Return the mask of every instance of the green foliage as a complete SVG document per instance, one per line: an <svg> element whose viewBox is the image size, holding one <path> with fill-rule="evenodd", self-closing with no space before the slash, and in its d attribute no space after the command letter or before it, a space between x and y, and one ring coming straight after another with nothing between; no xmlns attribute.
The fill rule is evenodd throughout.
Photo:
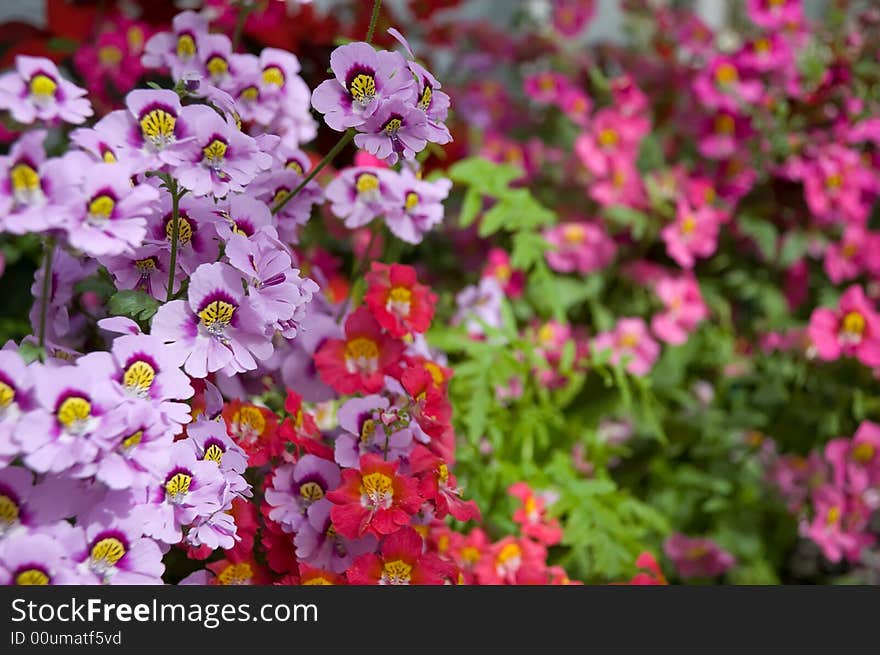
<svg viewBox="0 0 880 655"><path fill-rule="evenodd" d="M128 317L141 322L149 321L157 311L159 307L158 301L148 294L142 291L136 290L123 290L117 292L110 297L107 306L108 312L112 315L119 315Z"/></svg>

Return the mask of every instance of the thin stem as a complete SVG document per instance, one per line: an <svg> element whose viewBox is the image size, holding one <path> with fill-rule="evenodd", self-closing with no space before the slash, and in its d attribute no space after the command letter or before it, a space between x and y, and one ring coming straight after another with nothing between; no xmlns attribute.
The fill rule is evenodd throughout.
<svg viewBox="0 0 880 655"><path fill-rule="evenodd" d="M39 348L44 348L45 344L46 326L47 317L52 285L52 266L56 244L54 240L50 238L45 242L44 254L42 287L41 291L38 342Z"/></svg>
<svg viewBox="0 0 880 655"><path fill-rule="evenodd" d="M371 236L367 246L364 252L357 262L356 266L353 272L352 277L353 283L357 281L364 273L377 236L381 230L374 228L371 232ZM343 302L337 315L335 320L338 325L346 313L350 304L354 288L353 284L351 290Z"/></svg>
<svg viewBox="0 0 880 655"><path fill-rule="evenodd" d="M351 127L340 139L321 161L314 167L295 189L280 199L278 203L271 210L273 215L278 213L290 200L300 193L305 186L328 164L332 161L341 150L354 138L356 131Z"/></svg>
<svg viewBox="0 0 880 655"><path fill-rule="evenodd" d="M366 42L370 44L373 38L381 6L381 0L375 0L372 11L371 18L369 26L366 37Z"/></svg>
<svg viewBox="0 0 880 655"><path fill-rule="evenodd" d="M254 6L242 0L238 12L232 40L232 52L236 52L241 39L246 21Z"/></svg>
<svg viewBox="0 0 880 655"><path fill-rule="evenodd" d="M176 269L179 234L180 227L179 212L179 201L180 197L176 180L169 177L167 179L168 189L172 199L172 218L171 251L169 267L169 276L166 295L166 303L172 300Z"/></svg>

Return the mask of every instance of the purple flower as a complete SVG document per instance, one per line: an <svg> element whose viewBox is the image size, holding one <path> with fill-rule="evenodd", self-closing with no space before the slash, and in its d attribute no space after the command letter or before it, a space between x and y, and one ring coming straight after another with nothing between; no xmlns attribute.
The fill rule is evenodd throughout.
<svg viewBox="0 0 880 655"><path fill-rule="evenodd" d="M405 159L413 159L415 155L426 147L428 135L426 114L400 98L396 98L383 103L360 127L363 133L357 135L354 140L356 145L378 158L384 159L390 164L395 164L401 156Z"/></svg>
<svg viewBox="0 0 880 655"><path fill-rule="evenodd" d="M271 155L259 151L255 140L228 123L216 111L204 105L194 105L188 108L193 127L193 139L189 142L184 162L176 170L176 175L181 185L197 196L212 195L220 199L231 192L242 192L260 171L269 168L272 162Z"/></svg>
<svg viewBox="0 0 880 655"><path fill-rule="evenodd" d="M294 338L305 316L305 307L319 290L318 285L313 280L301 277L298 269L293 268L289 253L284 245L265 234L258 234L250 239L234 234L227 243L226 252L229 262L243 274L248 285L248 297L254 310L270 323L288 339Z"/></svg>
<svg viewBox="0 0 880 655"><path fill-rule="evenodd" d="M109 353L94 352L79 358L74 365L58 366L46 365L33 369L35 396L40 406L28 415L28 438L20 440L25 464L34 471L57 473L73 468L73 474L78 477L87 477L94 474L96 461L107 446L105 435L116 434L114 422L107 419L107 413L118 405L121 399L118 392L110 382L115 367Z"/></svg>
<svg viewBox="0 0 880 655"><path fill-rule="evenodd" d="M214 461L197 460L195 452L190 444L178 440L169 449L169 457L160 478L160 482L149 494L150 511L145 512L144 534L168 543L173 545L181 540L183 527L188 526L201 517L207 517L221 510L225 481Z"/></svg>
<svg viewBox="0 0 880 655"><path fill-rule="evenodd" d="M224 34L217 34L209 33L199 36L197 47L198 60L201 66L201 72L210 80L211 84L223 88L235 74L235 62L239 56L233 55L231 40Z"/></svg>
<svg viewBox="0 0 880 655"><path fill-rule="evenodd" d="M323 193L319 185L313 180L304 186L302 190L284 205L277 215L279 237L289 242L298 242L298 228L308 222L314 205L323 201ZM291 166L283 170L274 170L260 174L248 188L249 195L273 206L283 201L302 181L303 175Z"/></svg>
<svg viewBox="0 0 880 655"><path fill-rule="evenodd" d="M97 161L107 163L118 163L118 157L116 151L102 133L92 128L79 128L72 131L70 135L71 142L90 155Z"/></svg>
<svg viewBox="0 0 880 655"><path fill-rule="evenodd" d="M213 223L219 238L226 242L234 235L240 235L249 238L258 233L275 233L271 211L266 204L247 195L233 195L226 209L220 211L218 215L223 219Z"/></svg>
<svg viewBox="0 0 880 655"><path fill-rule="evenodd" d="M224 494L224 504L231 501L234 495L251 496L250 486L242 476L247 466L247 454L228 436L225 421L199 420L188 426L187 433L188 437L187 441L193 449L198 459L215 463L219 468L226 482L226 490Z"/></svg>
<svg viewBox="0 0 880 655"><path fill-rule="evenodd" d="M179 425L170 422L161 415L153 404L146 400L135 399L127 402L112 410L113 422L119 426L117 433L111 440L111 447L105 450L96 466L95 477L111 489L144 489L157 480L168 460L168 450L174 442L174 436L180 429Z"/></svg>
<svg viewBox="0 0 880 655"><path fill-rule="evenodd" d="M0 542L0 585L68 585L81 583L70 558L70 547L76 539L75 533L82 530L65 523L58 523L50 528L41 528L32 532L26 531L17 532Z"/></svg>
<svg viewBox="0 0 880 655"><path fill-rule="evenodd" d="M105 266L114 279L114 283L119 290L128 290L135 289L144 291L155 298L164 302L167 296L168 268L170 264L170 251L162 244L153 242L134 249L131 253L98 258L100 263ZM174 293L178 292L182 274L178 267L178 273L175 277Z"/></svg>
<svg viewBox="0 0 880 655"><path fill-rule="evenodd" d="M326 188L326 197L331 203L331 212L345 221L345 226L352 229L366 225L375 218L388 212L393 207L403 202L400 195L398 176L390 170L370 167L352 167L342 171Z"/></svg>
<svg viewBox="0 0 880 655"><path fill-rule="evenodd" d="M207 374L221 370L230 374L256 369L257 364L254 358L267 359L272 353L272 344L266 333L266 320L255 312L243 293L241 275L233 268L220 262L212 264L203 264L191 276L187 301L179 300L170 302L162 306L153 318L151 333L187 352L184 368L191 377L204 378Z"/></svg>
<svg viewBox="0 0 880 655"><path fill-rule="evenodd" d="M359 127L369 118L390 98L411 98L415 91L414 80L406 66L405 60L398 53L376 50L366 42L355 42L339 47L331 53L330 66L336 78L322 82L312 93L312 106L324 116L326 122L333 130L342 131L350 127Z"/></svg>
<svg viewBox="0 0 880 655"><path fill-rule="evenodd" d="M714 577L719 576L735 564L735 558L729 553L718 546L713 540L706 538L693 538L676 532L668 538L664 544L664 549L667 555L672 561L681 576L685 578L704 577Z"/></svg>
<svg viewBox="0 0 880 655"><path fill-rule="evenodd" d="M157 189L145 184L132 185L127 171L118 165L101 163L90 167L86 170L82 190L82 199L72 207L73 219L68 238L71 245L91 256L114 255L130 251L141 244L146 234L146 217L152 215L154 203L160 198Z"/></svg>
<svg viewBox="0 0 880 655"><path fill-rule="evenodd" d="M43 143L46 136L46 130L35 130L25 134L12 146L9 155L0 157L0 230L20 234L66 227L70 218L70 212L65 202L78 193L75 188L83 167L84 154L71 152L61 158L46 159Z"/></svg>
<svg viewBox="0 0 880 655"><path fill-rule="evenodd" d="M323 499L327 492L336 488L341 480L339 467L334 463L311 454L305 454L293 465L283 465L276 470L272 480L272 487L265 490L265 500L272 508L269 514L270 519L279 523L285 532L297 532L304 521L306 512L310 505Z"/></svg>
<svg viewBox="0 0 880 655"><path fill-rule="evenodd" d="M20 453L16 433L20 426L25 427L22 419L33 406L33 382L30 369L15 350L0 350L0 465L5 466ZM0 511L0 523L4 513ZM0 534L4 530L0 524Z"/></svg>
<svg viewBox="0 0 880 655"><path fill-rule="evenodd" d="M464 321L469 335L484 335L484 322L488 327L500 328L503 323L501 311L501 306L504 296L504 292L495 277L488 276L481 279L478 286L468 286L456 295L456 302L458 310L452 320L454 326Z"/></svg>
<svg viewBox="0 0 880 655"><path fill-rule="evenodd" d="M202 38L208 34L208 19L193 11L186 11L176 15L172 22L172 32L161 32L154 35L147 41L141 60L142 65L148 68L159 68L166 67L170 69L175 79L179 79L184 72L194 69L199 46Z"/></svg>
<svg viewBox="0 0 880 655"><path fill-rule="evenodd" d="M60 340L70 334L77 334L75 329L72 329L68 308L74 297L74 285L81 280L93 274L97 269L96 263L92 260L74 257L63 249L56 248L53 258L49 301L47 309L46 341L57 346ZM34 282L31 287L31 292L36 300L41 297L45 269L41 266L35 273ZM41 303L35 301L30 312L29 316L35 334L40 323L40 315ZM84 320L83 316L77 317Z"/></svg>
<svg viewBox="0 0 880 655"><path fill-rule="evenodd" d="M282 362L280 370L283 383L301 396L306 402L323 402L336 397L336 392L321 379L314 362L314 353L329 339L343 339L343 332L341 326L337 324L333 316L318 311L314 306L318 303L314 301L306 306L306 316L303 322L303 326L296 340L290 343L290 352Z"/></svg>
<svg viewBox="0 0 880 655"><path fill-rule="evenodd" d="M0 470L0 540L18 531L51 523L76 514L86 496L81 491L81 481L61 476L46 477L37 483L34 474L29 470L15 465Z"/></svg>
<svg viewBox="0 0 880 655"><path fill-rule="evenodd" d="M340 536L332 526L330 514L333 505L328 499L321 499L311 505L306 512L306 521L302 522L294 540L297 557L310 566L327 570L340 574L346 570L357 556L374 551L377 545L376 537L369 534L361 538L352 540Z"/></svg>
<svg viewBox="0 0 880 655"><path fill-rule="evenodd" d="M385 214L385 221L392 233L407 243L418 244L431 229L443 221L444 214L443 203L452 187L451 181L443 177L435 181L426 181L418 178L405 167L400 171L399 182L400 194L403 200L387 210Z"/></svg>
<svg viewBox="0 0 880 655"><path fill-rule="evenodd" d="M413 434L409 427L400 427L399 416L395 410L388 411L390 402L387 398L377 395L372 395L361 398L352 398L341 406L338 412L339 426L345 431L335 439L334 458L339 465L345 468L355 468L359 466L360 456L369 453L378 454L391 461L404 457L409 453L413 438Z"/></svg>
<svg viewBox="0 0 880 655"><path fill-rule="evenodd" d="M165 569L162 559L162 550L153 539L143 537L139 513L133 513L126 516L90 521L85 525L79 553L72 558L78 563L77 570L83 584L112 584L121 585L162 584L161 577Z"/></svg>
<svg viewBox="0 0 880 655"><path fill-rule="evenodd" d="M193 137L194 117L191 106L184 108L176 92L169 90L138 89L130 92L126 98L126 110L118 110L108 113L94 127L119 155L139 171L160 168L164 165L176 166L185 162L190 141Z"/></svg>
<svg viewBox="0 0 880 655"><path fill-rule="evenodd" d="M216 212L214 202L206 198L196 198L186 194L179 202L177 221L178 265L184 272L190 274L203 263L216 261L219 249L212 224L222 220ZM166 193L161 196L157 212L148 220L148 243L159 244L170 250L173 236L175 223L170 195ZM163 287L167 285L167 279Z"/></svg>
<svg viewBox="0 0 880 655"><path fill-rule="evenodd" d="M4 109L9 110L13 119L19 123L30 124L36 120L49 121L61 120L68 123L79 124L92 115L93 111L85 90L62 78L55 64L46 58L18 55L15 60L16 71L0 76L0 110Z"/></svg>

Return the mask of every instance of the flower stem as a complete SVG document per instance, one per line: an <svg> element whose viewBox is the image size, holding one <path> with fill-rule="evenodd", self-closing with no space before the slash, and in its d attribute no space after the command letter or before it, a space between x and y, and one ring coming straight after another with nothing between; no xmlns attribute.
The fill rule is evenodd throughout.
<svg viewBox="0 0 880 655"><path fill-rule="evenodd" d="M179 218L179 201L180 197L176 180L169 176L166 180L168 190L171 195L172 203L172 217L171 250L169 268L169 276L166 294L166 303L172 300L176 269L179 234L180 227Z"/></svg>
<svg viewBox="0 0 880 655"><path fill-rule="evenodd" d="M354 138L356 131L351 127L340 139L321 161L314 167L295 189L280 199L278 203L271 209L272 215L276 214L310 182L326 165L330 163L343 148Z"/></svg>
<svg viewBox="0 0 880 655"><path fill-rule="evenodd" d="M45 243L44 250L43 275L40 303L39 329L38 338L38 344L41 349L45 347L46 324L52 285L52 264L56 245L54 239L48 238Z"/></svg>
<svg viewBox="0 0 880 655"><path fill-rule="evenodd" d="M375 0L372 11L371 18L369 26L366 37L366 42L370 44L373 38L380 11L381 5L381 0Z"/></svg>
<svg viewBox="0 0 880 655"><path fill-rule="evenodd" d="M365 272L368 263L370 259L370 254L380 230L374 227L371 232L370 239L366 248L362 255L358 260L355 268L352 274L352 280L353 284L349 293L343 302L337 315L335 320L338 325L348 310L354 290L354 284Z"/></svg>

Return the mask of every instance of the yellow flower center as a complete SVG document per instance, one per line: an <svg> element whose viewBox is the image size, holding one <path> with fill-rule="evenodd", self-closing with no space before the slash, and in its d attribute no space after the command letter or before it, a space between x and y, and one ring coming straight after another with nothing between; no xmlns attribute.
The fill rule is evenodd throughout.
<svg viewBox="0 0 880 655"><path fill-rule="evenodd" d="M91 222L103 222L109 219L115 207L115 200L109 195L104 194L96 197L89 202L88 207L88 216Z"/></svg>
<svg viewBox="0 0 880 655"><path fill-rule="evenodd" d="M217 168L223 163L228 147L226 143L219 139L214 139L209 145L203 148L203 154L207 164L212 167Z"/></svg>
<svg viewBox="0 0 880 655"><path fill-rule="evenodd" d="M841 327L841 331L848 336L861 338L864 333L866 325L864 317L859 312L848 312L843 318Z"/></svg>
<svg viewBox="0 0 880 655"><path fill-rule="evenodd" d="M298 174L302 175L304 171L302 167L298 161L292 159L286 163L286 168L296 171Z"/></svg>
<svg viewBox="0 0 880 655"><path fill-rule="evenodd" d="M179 217L176 219L178 234L178 244L182 246L188 245L193 235L193 230L191 225L187 219L183 217ZM173 240L173 237L175 221L173 218L169 218L165 225L166 238L169 242Z"/></svg>
<svg viewBox="0 0 880 655"><path fill-rule="evenodd" d="M396 560L384 563L381 579L381 584L398 585L409 585L411 578L412 566L401 560Z"/></svg>
<svg viewBox="0 0 880 655"><path fill-rule="evenodd" d="M360 436L361 441L366 442L370 440L375 433L376 427L376 422L373 418L365 419L361 427Z"/></svg>
<svg viewBox="0 0 880 655"><path fill-rule="evenodd" d="M191 58L196 52L196 46L194 38L188 34L183 34L178 37L177 46L177 56L180 58L185 60Z"/></svg>
<svg viewBox="0 0 880 655"><path fill-rule="evenodd" d="M639 339L637 335L633 333L624 333L619 340L619 345L623 348L633 348L639 343Z"/></svg>
<svg viewBox="0 0 880 655"><path fill-rule="evenodd" d="M376 87L375 78L371 75L364 73L360 73L353 78L349 85L349 91L354 100L362 104L367 104L375 97L376 91Z"/></svg>
<svg viewBox="0 0 880 655"><path fill-rule="evenodd" d="M688 214L681 222L681 233L687 235L693 233L697 226L697 222L695 218L692 214Z"/></svg>
<svg viewBox="0 0 880 655"><path fill-rule="evenodd" d="M563 227L563 238L566 243L576 245L583 243L586 233L583 226L575 223L576 224L568 224Z"/></svg>
<svg viewBox="0 0 880 655"><path fill-rule="evenodd" d="M262 435L266 427L266 420L259 408L252 406L243 406L233 415L233 423L237 424L239 432L258 436Z"/></svg>
<svg viewBox="0 0 880 655"><path fill-rule="evenodd" d="M12 498L4 494L0 494L0 534L18 522L20 515L20 511L18 506Z"/></svg>
<svg viewBox="0 0 880 655"><path fill-rule="evenodd" d="M40 190L40 179L39 175L35 169L26 163L18 163L10 170L10 176L13 190L19 192L23 191L30 192L34 192Z"/></svg>
<svg viewBox="0 0 880 655"><path fill-rule="evenodd" d="M105 149L102 155L102 158L105 163L116 163L117 159L114 153L110 149Z"/></svg>
<svg viewBox="0 0 880 655"><path fill-rule="evenodd" d="M312 502L322 499L324 496L324 492L320 485L313 481L304 483L300 487L300 494L303 499L307 501Z"/></svg>
<svg viewBox="0 0 880 655"><path fill-rule="evenodd" d="M728 135L735 133L735 121L733 117L727 114L719 114L715 119L714 124L715 132L719 134Z"/></svg>
<svg viewBox="0 0 880 655"><path fill-rule="evenodd" d="M310 578L302 582L303 585L322 586L332 586L334 583L329 580L325 577L321 576L315 576L317 577Z"/></svg>
<svg viewBox="0 0 880 655"><path fill-rule="evenodd" d="M157 148L163 148L174 140L174 132L176 124L176 117L164 109L156 108L146 113L139 121L143 138Z"/></svg>
<svg viewBox="0 0 880 655"><path fill-rule="evenodd" d="M438 467L438 480L442 485L448 482L449 476L449 472L448 467L445 463L441 463Z"/></svg>
<svg viewBox="0 0 880 655"><path fill-rule="evenodd" d="M851 242L844 244L841 250L841 255L846 259L852 259L856 255L858 251L858 246L854 243Z"/></svg>
<svg viewBox="0 0 880 655"><path fill-rule="evenodd" d="M259 91L257 87L253 86L249 86L242 90L240 94L240 97L245 100L250 102L256 100L259 95Z"/></svg>
<svg viewBox="0 0 880 655"><path fill-rule="evenodd" d="M423 110L427 110L431 102L433 93L431 85L426 85L422 93L418 103L419 108Z"/></svg>
<svg viewBox="0 0 880 655"><path fill-rule="evenodd" d="M154 258L144 258L146 259L136 260L134 263L135 267L139 270L142 276L146 276L155 271L157 267Z"/></svg>
<svg viewBox="0 0 880 655"><path fill-rule="evenodd" d="M379 187L379 180L376 175L369 173L364 173L359 175L356 181L356 188L359 194L369 194L378 191Z"/></svg>
<svg viewBox="0 0 880 655"><path fill-rule="evenodd" d="M384 127L384 131L389 135L395 134L401 128L402 124L402 120L396 117L391 119L386 123Z"/></svg>
<svg viewBox="0 0 880 655"><path fill-rule="evenodd" d="M27 569L18 573L15 579L16 585L23 586L43 586L49 584L49 577L44 571L34 568L32 569Z"/></svg>
<svg viewBox="0 0 880 655"><path fill-rule="evenodd" d="M15 398L15 389L10 385L4 382L0 381L0 410L4 410L11 405Z"/></svg>
<svg viewBox="0 0 880 655"><path fill-rule="evenodd" d="M91 404L86 398L78 396L72 396L67 398L62 402L57 411L57 416L58 420L68 431L75 432L80 429L83 425L91 416Z"/></svg>
<svg viewBox="0 0 880 655"><path fill-rule="evenodd" d="M462 560L468 564L474 564L479 561L480 557L480 551L475 547L471 546L467 546L462 549L460 555Z"/></svg>
<svg viewBox="0 0 880 655"><path fill-rule="evenodd" d="M539 329L537 334L539 341L543 343L547 343L552 341L555 335L555 331L553 325L549 323L544 323Z"/></svg>
<svg viewBox="0 0 880 655"><path fill-rule="evenodd" d="M44 74L36 74L30 81L29 87L31 95L35 96L37 99L44 100L55 96L58 85L53 79Z"/></svg>
<svg viewBox="0 0 880 655"><path fill-rule="evenodd" d="M113 66L117 65L121 62L123 55L121 50L118 47L110 45L112 46L104 46L99 49L98 54L99 61L106 66Z"/></svg>
<svg viewBox="0 0 880 655"><path fill-rule="evenodd" d="M192 476L182 472L178 472L171 476L165 484L166 496L171 502L179 501L189 492L192 481Z"/></svg>
<svg viewBox="0 0 880 655"><path fill-rule="evenodd" d="M725 62L718 66L715 72L715 78L718 84L723 85L728 85L737 81L739 77L737 69L732 64Z"/></svg>
<svg viewBox="0 0 880 655"><path fill-rule="evenodd" d="M830 175L826 178L825 183L826 188L831 190L838 189L842 186L843 182L843 178L839 173L835 173Z"/></svg>
<svg viewBox="0 0 880 655"><path fill-rule="evenodd" d="M764 54L768 53L771 49L771 42L767 38L761 37L756 39L754 43L754 50L759 53Z"/></svg>
<svg viewBox="0 0 880 655"><path fill-rule="evenodd" d="M222 78L227 74L229 69L228 63L222 56L213 56L206 62L206 67L212 79Z"/></svg>
<svg viewBox="0 0 880 655"><path fill-rule="evenodd" d="M619 141L619 135L617 131L613 129L607 128L600 131L598 136L599 144L604 147L608 147L616 145Z"/></svg>
<svg viewBox="0 0 880 655"><path fill-rule="evenodd" d="M130 364L123 374L123 385L128 392L141 396L145 396L149 391L156 377L156 370L152 365L143 360L137 360Z"/></svg>
<svg viewBox="0 0 880 655"><path fill-rule="evenodd" d="M100 540L91 548L91 559L94 564L102 565L108 567L116 565L122 557L126 554L126 550L123 544L119 539L113 537L109 537Z"/></svg>
<svg viewBox="0 0 880 655"><path fill-rule="evenodd" d="M253 576L253 571L251 565L245 562L241 562L228 565L217 575L217 583L224 586L233 585L244 585L249 584Z"/></svg>
<svg viewBox="0 0 880 655"><path fill-rule="evenodd" d="M140 28L135 26L130 28L127 33L127 40L131 49L137 51L142 47L144 40L143 30Z"/></svg>
<svg viewBox="0 0 880 655"><path fill-rule="evenodd" d="M363 337L357 337L346 342L345 352L346 368L352 373L356 371L367 372L371 372L375 371L378 365L379 349L375 341L371 339Z"/></svg>
<svg viewBox="0 0 880 655"><path fill-rule="evenodd" d="M442 370L438 365L433 362L426 362L424 366L431 376L436 387L442 385L445 380L445 376Z"/></svg>
<svg viewBox="0 0 880 655"><path fill-rule="evenodd" d="M381 506L386 508L391 505L393 497L393 486L392 479L388 476L378 472L374 472L362 477L361 486L361 493L368 500L369 504L376 506Z"/></svg>
<svg viewBox="0 0 880 655"><path fill-rule="evenodd" d="M277 86L279 88L283 86L285 82L285 76L279 67L275 66L269 66L262 71L262 78L265 84Z"/></svg>
<svg viewBox="0 0 880 655"><path fill-rule="evenodd" d="M230 323L233 317L235 310L235 306L228 302L220 300L215 300L208 303L198 314L202 324L207 330L213 332L225 329Z"/></svg>
<svg viewBox="0 0 880 655"><path fill-rule="evenodd" d="M521 549L517 543L509 543L502 548L497 557L497 561L499 565L503 565L521 557L522 553Z"/></svg>
<svg viewBox="0 0 880 655"><path fill-rule="evenodd" d="M223 449L215 443L212 443L205 451L203 458L206 461L211 461L218 465L221 463L224 453Z"/></svg>
<svg viewBox="0 0 880 655"><path fill-rule="evenodd" d="M411 306L412 293L410 289L403 287L393 287L388 293L386 304L386 309L391 312L403 316L408 316L410 312Z"/></svg>
<svg viewBox="0 0 880 655"><path fill-rule="evenodd" d="M826 524L831 525L835 524L840 521L841 515L841 511L840 507L835 505L828 509L826 516Z"/></svg>
<svg viewBox="0 0 880 655"><path fill-rule="evenodd" d="M419 203L419 197L417 193L411 191L406 194L405 201L405 210L409 211L413 210Z"/></svg>
<svg viewBox="0 0 880 655"><path fill-rule="evenodd" d="M143 430L139 430L124 439L121 444L121 448L124 452L128 451L141 442L143 438Z"/></svg>
<svg viewBox="0 0 880 655"><path fill-rule="evenodd" d="M288 197L290 193L288 189L282 187L282 188L277 189L273 197L273 203L278 204L284 201Z"/></svg>
<svg viewBox="0 0 880 655"><path fill-rule="evenodd" d="M865 464L871 461L874 457L876 452L874 446L867 442L862 442L853 448L851 455L854 460L862 464Z"/></svg>

